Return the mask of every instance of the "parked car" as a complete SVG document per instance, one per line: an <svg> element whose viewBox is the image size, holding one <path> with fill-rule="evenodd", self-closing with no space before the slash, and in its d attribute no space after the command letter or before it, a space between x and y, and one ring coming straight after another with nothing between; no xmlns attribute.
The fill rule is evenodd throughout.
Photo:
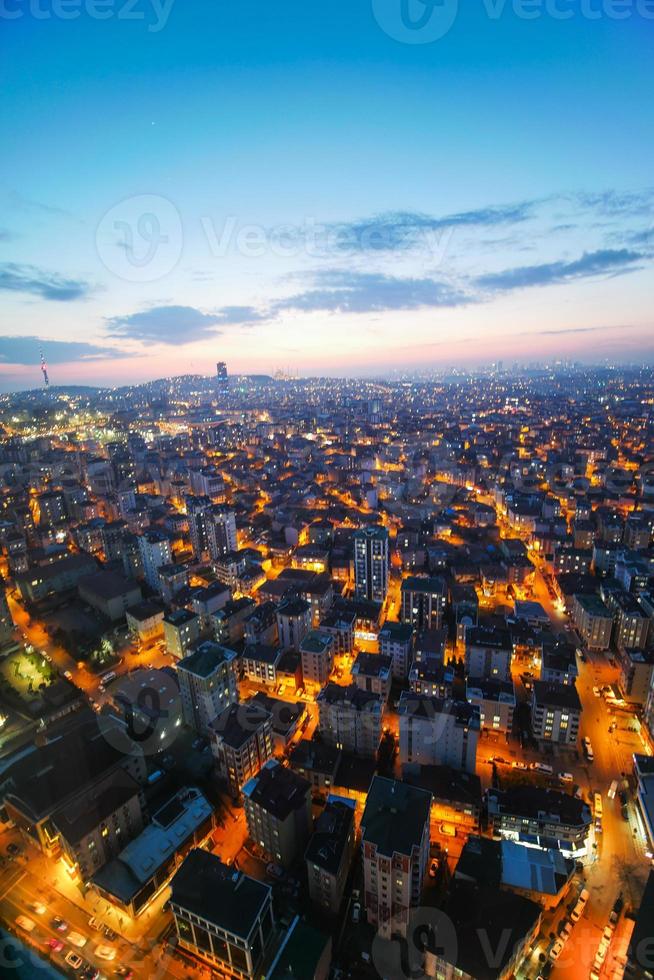
<svg viewBox="0 0 654 980"><path fill-rule="evenodd" d="M88 922L89 927L97 931L102 931L103 926L102 922L95 916L91 916Z"/></svg>
<svg viewBox="0 0 654 980"><path fill-rule="evenodd" d="M68 942L72 945L76 947L81 949L86 945L88 941L86 937L75 931L71 931L67 937Z"/></svg>
<svg viewBox="0 0 654 980"><path fill-rule="evenodd" d="M572 773L568 772L561 772L558 774L558 778L561 782L570 783L574 781L574 777Z"/></svg>
<svg viewBox="0 0 654 980"><path fill-rule="evenodd" d="M16 918L15 922L18 927L29 933L33 931L35 927L35 922L28 917L24 915L20 915Z"/></svg>
<svg viewBox="0 0 654 980"><path fill-rule="evenodd" d="M549 958L554 962L558 959L564 947L564 942L559 939L553 945L549 953Z"/></svg>
<svg viewBox="0 0 654 980"><path fill-rule="evenodd" d="M438 867L438 861L435 859L431 861L429 869L429 876L433 878L437 877Z"/></svg>
<svg viewBox="0 0 654 980"><path fill-rule="evenodd" d="M51 937L46 944L53 952L58 953L64 949L64 945L63 941L55 937Z"/></svg>
<svg viewBox="0 0 654 980"><path fill-rule="evenodd" d="M360 920L361 910L361 906L359 902L355 902L352 907L352 922L357 924Z"/></svg>
<svg viewBox="0 0 654 980"><path fill-rule="evenodd" d="M81 956L80 956L72 950L66 954L65 958L65 962L74 970L78 970L82 966L84 961Z"/></svg>
<svg viewBox="0 0 654 980"><path fill-rule="evenodd" d="M62 933L68 931L68 924L59 916L55 916L51 921L52 928Z"/></svg>
<svg viewBox="0 0 654 980"><path fill-rule="evenodd" d="M574 922L578 921L582 916L589 898L589 893L587 889L582 889L573 910L570 915L570 919Z"/></svg>
<svg viewBox="0 0 654 980"><path fill-rule="evenodd" d="M46 905L39 901L31 903L30 907L33 912L38 915L43 915L47 910Z"/></svg>
<svg viewBox="0 0 654 980"><path fill-rule="evenodd" d="M266 866L266 872L268 875L277 879L282 879L284 876L284 870L279 864L271 863Z"/></svg>
<svg viewBox="0 0 654 980"><path fill-rule="evenodd" d="M94 949L95 956L103 960L112 961L116 956L116 948L108 945L100 944Z"/></svg>

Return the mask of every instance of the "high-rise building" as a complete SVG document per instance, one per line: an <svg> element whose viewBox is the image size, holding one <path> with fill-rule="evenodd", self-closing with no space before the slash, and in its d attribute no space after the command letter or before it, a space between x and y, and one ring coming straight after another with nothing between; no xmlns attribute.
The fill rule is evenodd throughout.
<svg viewBox="0 0 654 980"><path fill-rule="evenodd" d="M227 393L229 386L229 381L226 362L219 361L216 365L216 375L217 389L219 393Z"/></svg>
<svg viewBox="0 0 654 980"><path fill-rule="evenodd" d="M388 531L382 527L368 527L357 530L354 535L355 589L357 597L384 603L388 590L389 566L389 540Z"/></svg>
<svg viewBox="0 0 654 980"><path fill-rule="evenodd" d="M419 904L429 853L430 838L429 834L431 797L429 792L403 782L376 775L372 781L361 821L361 833L364 869L364 900L368 924L376 926L380 936L387 939L394 935L406 936L410 910Z"/></svg>
<svg viewBox="0 0 654 980"><path fill-rule="evenodd" d="M235 516L232 510L214 505L208 496L194 496L187 499L187 512L189 523L189 532L194 551L195 557L201 559L204 554L208 554L214 561L237 549L237 537Z"/></svg>
<svg viewBox="0 0 654 980"><path fill-rule="evenodd" d="M478 705L472 705L465 701L431 697L404 691L401 696L398 708L400 759L401 764L442 765L469 772L475 772L477 748L480 732L480 710Z"/></svg>
<svg viewBox="0 0 654 980"><path fill-rule="evenodd" d="M238 700L236 653L212 641L206 641L199 646L189 655L177 663L177 676L179 681L183 715L185 723L202 735L208 734L209 724L227 707Z"/></svg>
<svg viewBox="0 0 654 980"><path fill-rule="evenodd" d="M161 588L158 571L161 566L172 563L172 551L170 541L167 535L160 531L153 529L147 531L138 538L138 542L144 575L147 582L153 590L159 592Z"/></svg>

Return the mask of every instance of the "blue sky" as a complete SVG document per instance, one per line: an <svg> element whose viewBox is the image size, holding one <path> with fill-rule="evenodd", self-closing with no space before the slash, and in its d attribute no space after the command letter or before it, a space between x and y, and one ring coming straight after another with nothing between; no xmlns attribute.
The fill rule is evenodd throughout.
<svg viewBox="0 0 654 980"><path fill-rule="evenodd" d="M447 33L430 43L401 43L383 29L402 34L400 0L353 0L328 4L210 0L104 0L105 20L97 20L90 0L4 0L0 17L3 154L0 163L0 387L15 388L38 383L38 348L42 344L55 382L117 383L188 371L209 372L216 359L226 359L232 371L269 371L288 366L303 373L368 374L398 368L564 357L631 361L652 360L652 112L654 3L612 4L611 0L535 3L465 0ZM405 0L415 18L431 16L421 0ZM561 21L555 11L569 9L574 16Z"/></svg>

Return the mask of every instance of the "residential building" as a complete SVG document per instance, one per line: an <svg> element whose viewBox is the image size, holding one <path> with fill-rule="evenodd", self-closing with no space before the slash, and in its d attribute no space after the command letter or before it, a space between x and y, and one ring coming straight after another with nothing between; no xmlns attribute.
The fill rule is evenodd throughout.
<svg viewBox="0 0 654 980"><path fill-rule="evenodd" d="M237 797L245 783L258 772L273 754L272 718L269 712L255 702L249 702L245 704L233 704L225 709L209 726L209 733L212 751L216 761L219 774L226 781L233 796Z"/></svg>
<svg viewBox="0 0 654 980"><path fill-rule="evenodd" d="M402 581L401 588L401 621L410 625L417 631L436 629L441 628L447 601L447 588L444 580L439 577L430 577L410 576Z"/></svg>
<svg viewBox="0 0 654 980"><path fill-rule="evenodd" d="M271 759L264 764L259 773L248 780L242 788L244 806L249 836L252 841L269 859L287 869L292 866L297 856L303 852L311 831L311 786L309 782L291 769L283 766L276 759Z"/></svg>
<svg viewBox="0 0 654 980"><path fill-rule="evenodd" d="M314 831L305 852L305 858L310 898L319 912L334 916L339 914L347 880L354 855L356 842L355 809L351 803L333 797L326 805L316 821Z"/></svg>
<svg viewBox="0 0 654 980"><path fill-rule="evenodd" d="M333 650L335 655L351 654L354 648L354 637L356 618L355 613L337 609L331 609L320 621L320 631L330 634L333 638L334 644Z"/></svg>
<svg viewBox="0 0 654 980"><path fill-rule="evenodd" d="M380 654L360 652L351 668L351 674L355 685L361 690L378 694L386 705L390 695L392 680L392 658Z"/></svg>
<svg viewBox="0 0 654 980"><path fill-rule="evenodd" d="M465 644L465 664L468 677L473 678L482 678L507 682L511 679L512 642L508 630L482 626L477 626L466 629Z"/></svg>
<svg viewBox="0 0 654 980"><path fill-rule="evenodd" d="M330 682L322 690L316 699L319 711L319 730L322 737L327 743L343 750L354 752L363 757L376 756L381 738L383 703L380 695L362 691L353 684L346 687Z"/></svg>
<svg viewBox="0 0 654 980"><path fill-rule="evenodd" d="M406 936L411 909L419 905L429 856L431 796L428 792L400 781L377 776L372 779L360 825L364 870L364 892L363 899L368 923L374 927L382 938L389 939L395 935Z"/></svg>
<svg viewBox="0 0 654 980"><path fill-rule="evenodd" d="M385 601L388 590L389 566L389 540L388 531L382 527L368 527L357 530L354 534L354 551L355 595L359 598L381 603Z"/></svg>
<svg viewBox="0 0 654 980"><path fill-rule="evenodd" d="M193 652L176 663L184 723L202 735L209 735L209 724L230 705L238 701L237 668L237 653L212 641L205 641L196 647Z"/></svg>
<svg viewBox="0 0 654 980"><path fill-rule="evenodd" d="M543 742L553 742L564 745L577 746L582 705L574 683L565 685L536 680L533 685L532 696L532 730L535 738Z"/></svg>
<svg viewBox="0 0 654 980"><path fill-rule="evenodd" d="M380 655L392 658L392 677L403 681L407 678L412 657L413 639L413 628L410 624L388 621L387 619L378 635Z"/></svg>
<svg viewBox="0 0 654 980"><path fill-rule="evenodd" d="M513 716L516 704L515 692L513 683L509 682L487 680L482 678L471 680L467 686L467 699L470 703L479 706L481 728L506 734L510 734L513 726Z"/></svg>
<svg viewBox="0 0 654 980"><path fill-rule="evenodd" d="M81 600L95 609L112 622L116 622L124 618L128 609L139 604L142 598L141 588L134 580L130 580L117 573L107 570L102 570L80 580L78 587L78 592Z"/></svg>
<svg viewBox="0 0 654 980"><path fill-rule="evenodd" d="M290 598L282 603L277 610L277 626L279 641L282 650L292 649L299 650L302 641L311 628L312 622L311 606L306 600L299 598Z"/></svg>
<svg viewBox="0 0 654 980"><path fill-rule="evenodd" d="M399 719L399 763L417 763L421 765L446 765L469 772L475 772L477 747L480 730L480 708L463 701L426 697L404 691L401 696L398 708Z"/></svg>
<svg viewBox="0 0 654 980"><path fill-rule="evenodd" d="M165 613L164 606L158 601L147 600L130 607L126 612L126 621L128 629L134 638L142 644L151 644L164 637L164 617Z"/></svg>
<svg viewBox="0 0 654 980"><path fill-rule="evenodd" d="M172 553L171 544L168 536L162 532L155 529L150 529L138 537L138 545L144 577L150 588L156 592L161 592L161 584L159 576L159 568L164 565L170 565L172 561Z"/></svg>
<svg viewBox="0 0 654 980"><path fill-rule="evenodd" d="M610 611L597 595L574 594L571 613L575 625L589 650L602 651L610 648L613 623L613 617Z"/></svg>
<svg viewBox="0 0 654 980"><path fill-rule="evenodd" d="M184 659L198 640L200 636L200 619L195 613L184 608L168 613L163 619L164 637L167 651L177 660Z"/></svg>
<svg viewBox="0 0 654 980"><path fill-rule="evenodd" d="M494 833L504 838L542 847L551 847L554 840L566 856L581 857L586 853L586 843L592 821L590 805L575 796L553 790L539 788L535 786L518 784L504 790L489 789L486 794L489 825Z"/></svg>
<svg viewBox="0 0 654 980"><path fill-rule="evenodd" d="M299 648L302 666L302 674L305 685L309 684L315 687L323 687L327 682L334 666L334 634L321 629L310 629L300 641Z"/></svg>
<svg viewBox="0 0 654 980"><path fill-rule="evenodd" d="M241 664L244 676L252 683L265 685L269 687L274 687L278 684L277 673L277 667L283 655L282 651L279 647L261 643L246 643L241 658Z"/></svg>

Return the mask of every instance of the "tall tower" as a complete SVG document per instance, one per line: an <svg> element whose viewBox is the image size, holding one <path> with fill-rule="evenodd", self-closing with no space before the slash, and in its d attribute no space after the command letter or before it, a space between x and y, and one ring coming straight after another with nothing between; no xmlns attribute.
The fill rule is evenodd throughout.
<svg viewBox="0 0 654 980"><path fill-rule="evenodd" d="M41 348L40 353L40 364L45 386L49 388L49 379L43 350Z"/></svg>
<svg viewBox="0 0 654 980"><path fill-rule="evenodd" d="M381 527L368 527L356 531L354 535L355 591L356 597L383 603L386 598L388 590L389 568L389 538L388 531Z"/></svg>
<svg viewBox="0 0 654 980"><path fill-rule="evenodd" d="M227 394L229 387L229 381L226 363L221 361L216 363L216 373L217 389L219 393Z"/></svg>

